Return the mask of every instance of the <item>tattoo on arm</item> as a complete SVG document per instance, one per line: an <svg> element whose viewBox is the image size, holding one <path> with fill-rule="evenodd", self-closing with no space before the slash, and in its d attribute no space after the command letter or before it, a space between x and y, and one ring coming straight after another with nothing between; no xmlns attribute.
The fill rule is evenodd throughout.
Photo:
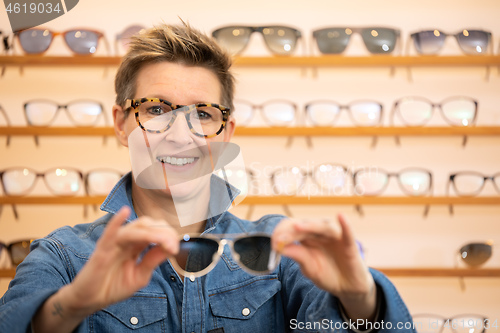
<svg viewBox="0 0 500 333"><path fill-rule="evenodd" d="M55 302L53 305L54 309L53 308L52 315L55 316L59 315L57 316L63 317L63 309L60 303L59 302Z"/></svg>

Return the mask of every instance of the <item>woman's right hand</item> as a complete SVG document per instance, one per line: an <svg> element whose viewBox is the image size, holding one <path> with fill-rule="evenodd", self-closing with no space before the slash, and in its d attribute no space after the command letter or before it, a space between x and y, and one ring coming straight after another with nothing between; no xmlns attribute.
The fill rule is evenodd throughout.
<svg viewBox="0 0 500 333"><path fill-rule="evenodd" d="M96 244L95 249L89 260L77 275L72 283L65 286L47 300L37 314L34 323L36 332L70 332L87 316L114 303L121 301L130 297L136 292L148 284L154 270L159 264L178 252L179 244L177 232L164 220L156 220L146 217L141 217L134 221L123 225L130 213L130 208L124 207L111 218L102 235ZM68 326L61 325L61 320L67 324L72 323ZM152 242L158 245L151 247Z"/></svg>

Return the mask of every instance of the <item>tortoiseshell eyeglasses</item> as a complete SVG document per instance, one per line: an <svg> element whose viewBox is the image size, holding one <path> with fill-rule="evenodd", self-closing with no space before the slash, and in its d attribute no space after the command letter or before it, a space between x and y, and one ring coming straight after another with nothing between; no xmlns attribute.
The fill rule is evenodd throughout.
<svg viewBox="0 0 500 333"><path fill-rule="evenodd" d="M220 134L224 129L230 113L230 108L214 103L201 103L189 105L176 105L160 98L143 98L141 99L127 99L126 104L127 110L131 108L135 110L135 116L138 126L143 130L150 133L162 133L168 130L174 123L180 111L184 114L188 125L191 132L199 137L210 138L214 137Z"/></svg>

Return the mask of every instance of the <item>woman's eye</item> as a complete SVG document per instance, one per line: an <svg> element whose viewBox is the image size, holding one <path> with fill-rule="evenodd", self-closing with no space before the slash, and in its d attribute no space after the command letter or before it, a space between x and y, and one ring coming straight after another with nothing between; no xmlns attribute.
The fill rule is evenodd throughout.
<svg viewBox="0 0 500 333"><path fill-rule="evenodd" d="M202 120L206 120L211 119L211 115L208 113L204 111L198 110L198 112L196 114L196 118Z"/></svg>
<svg viewBox="0 0 500 333"><path fill-rule="evenodd" d="M160 106L153 106L148 109L148 112L154 115L160 115L164 113L166 111Z"/></svg>

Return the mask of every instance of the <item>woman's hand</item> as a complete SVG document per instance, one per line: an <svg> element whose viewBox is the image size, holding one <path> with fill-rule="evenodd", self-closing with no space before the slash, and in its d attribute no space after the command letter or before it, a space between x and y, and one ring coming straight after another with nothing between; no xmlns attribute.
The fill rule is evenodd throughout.
<svg viewBox="0 0 500 333"><path fill-rule="evenodd" d="M71 332L87 316L112 304L131 297L134 293L148 284L155 268L162 262L178 252L179 244L177 232L165 221L142 217L130 223L123 225L130 213L130 208L124 206L115 216L111 218L102 235L96 244L95 250L88 261L77 275L73 282L63 287L56 293L49 298L39 310L33 321L36 332ZM150 246L153 242L157 246Z"/></svg>
<svg viewBox="0 0 500 333"><path fill-rule="evenodd" d="M280 222L273 234L273 248L288 257L298 262L304 275L320 288L327 291L338 298L344 307L348 316L353 320L362 319L372 320L375 313L376 305L376 286L367 266L362 258L352 231L343 216L339 215L337 220L322 219L314 220L285 219Z"/></svg>

